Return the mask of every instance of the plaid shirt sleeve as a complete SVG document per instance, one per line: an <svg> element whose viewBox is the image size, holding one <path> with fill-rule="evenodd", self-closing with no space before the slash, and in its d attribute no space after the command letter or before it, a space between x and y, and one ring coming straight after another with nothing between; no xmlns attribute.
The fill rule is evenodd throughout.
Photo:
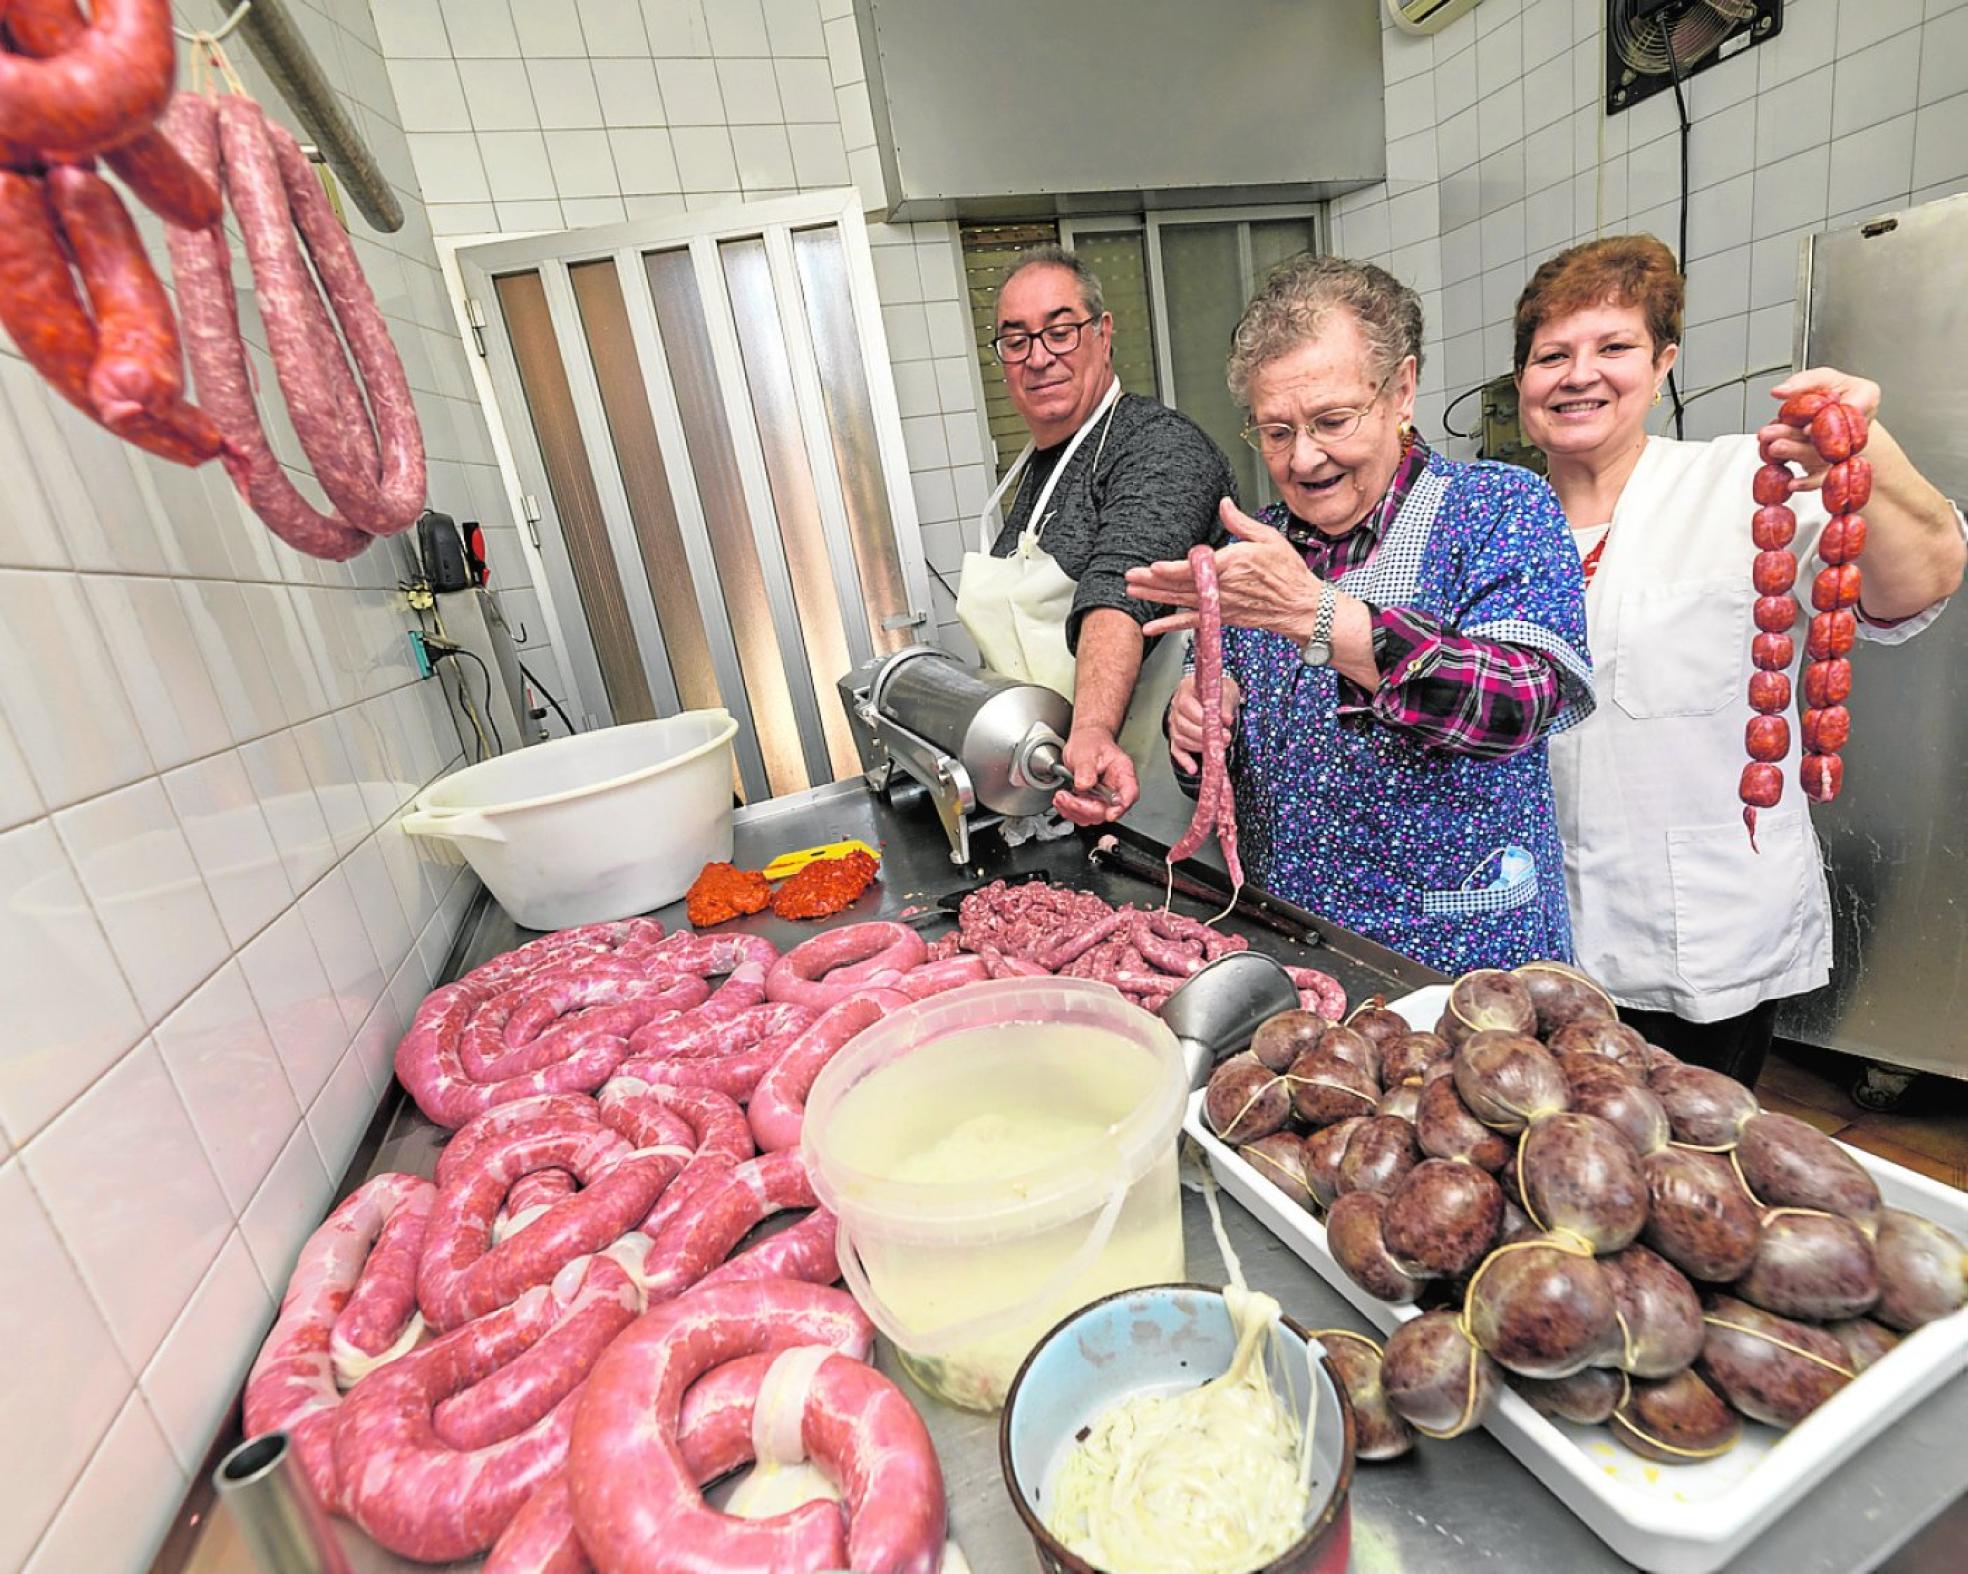
<svg viewBox="0 0 1968 1574"><path fill-rule="evenodd" d="M1562 688L1554 662L1543 652L1502 642L1461 636L1431 615L1408 608L1372 608L1374 654L1383 678L1373 692L1341 676L1339 715L1363 714L1415 734L1426 747L1483 758L1503 758L1524 750L1543 735L1558 710Z"/></svg>

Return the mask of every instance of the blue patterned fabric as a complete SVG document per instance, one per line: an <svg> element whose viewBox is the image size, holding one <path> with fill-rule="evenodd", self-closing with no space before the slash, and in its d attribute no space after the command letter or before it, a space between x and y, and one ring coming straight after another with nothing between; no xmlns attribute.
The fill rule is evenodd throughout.
<svg viewBox="0 0 1968 1574"><path fill-rule="evenodd" d="M1225 664L1244 692L1231 768L1247 865L1262 886L1447 973L1573 954L1545 739L1506 759L1486 759L1436 750L1366 714L1338 715L1339 679L1333 668L1306 668L1292 643L1266 630L1225 628ZM1451 461L1437 454L1417 481L1370 560L1340 577L1338 588L1379 605L1413 607L1461 633L1544 650L1560 670L1563 693L1551 730L1577 725L1594 706L1580 569L1559 502L1543 480L1516 466Z"/></svg>

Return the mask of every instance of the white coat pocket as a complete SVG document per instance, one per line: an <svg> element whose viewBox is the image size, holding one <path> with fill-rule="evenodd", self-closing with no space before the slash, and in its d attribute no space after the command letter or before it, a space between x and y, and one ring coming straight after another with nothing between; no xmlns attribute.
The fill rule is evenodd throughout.
<svg viewBox="0 0 1968 1574"><path fill-rule="evenodd" d="M1620 600L1614 671L1614 700L1625 714L1639 720L1715 713L1743 691L1753 629L1751 615L1753 594L1746 575L1676 583L1629 590Z"/></svg>
<svg viewBox="0 0 1968 1574"><path fill-rule="evenodd" d="M1739 818L1714 826L1669 829L1667 833L1673 915L1675 972L1696 993L1728 990L1791 971L1803 933L1805 900L1815 845L1802 808L1759 811L1757 852Z"/></svg>

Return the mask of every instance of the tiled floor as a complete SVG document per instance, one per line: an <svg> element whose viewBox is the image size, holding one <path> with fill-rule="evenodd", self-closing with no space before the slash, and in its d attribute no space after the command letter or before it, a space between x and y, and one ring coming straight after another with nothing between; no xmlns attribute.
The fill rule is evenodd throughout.
<svg viewBox="0 0 1968 1574"><path fill-rule="evenodd" d="M1762 1107L1798 1117L1849 1144L1962 1189L1968 1189L1968 1082L1924 1075L1911 1088L1897 1110L1890 1113L1870 1112L1853 1102L1848 1091L1861 1069L1861 1062L1831 1052L1780 1044L1773 1053L1755 1090Z"/></svg>

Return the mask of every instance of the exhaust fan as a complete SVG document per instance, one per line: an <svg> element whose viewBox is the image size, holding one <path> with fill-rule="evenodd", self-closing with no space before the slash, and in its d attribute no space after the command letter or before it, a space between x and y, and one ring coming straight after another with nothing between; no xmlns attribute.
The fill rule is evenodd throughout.
<svg viewBox="0 0 1968 1574"><path fill-rule="evenodd" d="M1778 35L1782 26L1782 0L1608 0L1606 34L1606 112L1613 115L1671 87L1677 74L1684 80L1719 62Z"/></svg>

